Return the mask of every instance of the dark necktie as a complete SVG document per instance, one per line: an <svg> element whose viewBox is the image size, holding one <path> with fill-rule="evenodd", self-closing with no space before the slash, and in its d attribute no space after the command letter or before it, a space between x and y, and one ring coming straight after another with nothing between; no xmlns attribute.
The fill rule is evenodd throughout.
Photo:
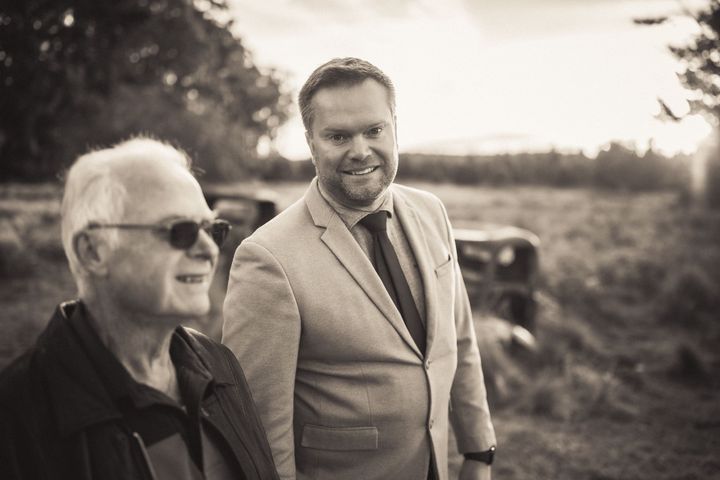
<svg viewBox="0 0 720 480"><path fill-rule="evenodd" d="M421 352L425 355L426 341L426 333L407 281L403 273L397 256L387 234L386 225L388 213L384 210L368 215L358 222L371 232L373 240L373 265L393 301L400 313L413 339Z"/></svg>

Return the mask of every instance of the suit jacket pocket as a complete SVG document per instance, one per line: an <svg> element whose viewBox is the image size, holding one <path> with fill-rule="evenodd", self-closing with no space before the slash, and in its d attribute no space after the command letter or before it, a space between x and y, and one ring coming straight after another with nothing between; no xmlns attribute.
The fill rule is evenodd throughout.
<svg viewBox="0 0 720 480"><path fill-rule="evenodd" d="M440 278L448 273L452 271L453 263L454 263L449 254L447 260L440 265L435 268L435 271L437 278Z"/></svg>
<svg viewBox="0 0 720 480"><path fill-rule="evenodd" d="M345 451L360 450L374 450L378 448L378 431L376 427L332 427L320 426L305 424L303 428L301 443L302 447L325 450Z"/></svg>

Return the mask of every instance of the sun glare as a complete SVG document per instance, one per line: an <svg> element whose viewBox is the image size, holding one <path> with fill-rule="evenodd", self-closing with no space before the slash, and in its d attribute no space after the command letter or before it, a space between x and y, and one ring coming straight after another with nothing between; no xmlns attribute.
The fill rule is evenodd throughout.
<svg viewBox="0 0 720 480"><path fill-rule="evenodd" d="M689 154L695 152L700 144L707 139L712 131L711 125L700 115L691 115L676 123L669 123L660 121L656 122L656 129L652 138L654 146L662 153L671 154L678 152Z"/></svg>
<svg viewBox="0 0 720 480"><path fill-rule="evenodd" d="M614 140L643 147L650 144L665 153L692 152L711 129L701 117L691 116L680 122L665 123L656 119L659 97L679 116L687 115L687 94L675 75L679 67L666 46L686 42L697 26L679 17L657 27L643 27L632 24L635 17L678 14L678 3L665 1L630 2L544 2L542 6L531 2L468 4L456 0L437 8L430 2L418 1L391 7L379 4L348 19L336 6L323 11L309 9L298 3L284 2L285 8L266 7L248 0L234 0L238 33L247 35L248 43L261 62L288 72L289 87L296 93L305 77L320 63L336 56L361 56L375 63L394 79L398 94L398 132L401 151L441 151L446 146L468 153L488 151L488 145L509 151L550 147L593 151ZM288 158L308 158L302 126L296 112L280 130L275 147ZM696 8L694 0L689 0L686 6ZM297 28L286 28L293 21Z"/></svg>

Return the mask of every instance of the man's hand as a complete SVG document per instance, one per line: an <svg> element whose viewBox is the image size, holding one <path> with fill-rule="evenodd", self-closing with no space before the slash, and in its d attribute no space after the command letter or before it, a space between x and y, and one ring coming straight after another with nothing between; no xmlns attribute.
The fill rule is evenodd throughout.
<svg viewBox="0 0 720 480"><path fill-rule="evenodd" d="M491 467L482 462L465 459L462 465L458 480L491 480Z"/></svg>

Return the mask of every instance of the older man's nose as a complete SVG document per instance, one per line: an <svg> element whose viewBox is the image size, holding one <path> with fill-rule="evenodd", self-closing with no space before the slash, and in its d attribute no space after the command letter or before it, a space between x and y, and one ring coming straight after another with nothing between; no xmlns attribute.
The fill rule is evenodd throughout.
<svg viewBox="0 0 720 480"><path fill-rule="evenodd" d="M193 257L210 260L214 264L219 254L219 248L211 236L207 231L200 229L198 234L198 238L193 246L188 250L188 254Z"/></svg>

